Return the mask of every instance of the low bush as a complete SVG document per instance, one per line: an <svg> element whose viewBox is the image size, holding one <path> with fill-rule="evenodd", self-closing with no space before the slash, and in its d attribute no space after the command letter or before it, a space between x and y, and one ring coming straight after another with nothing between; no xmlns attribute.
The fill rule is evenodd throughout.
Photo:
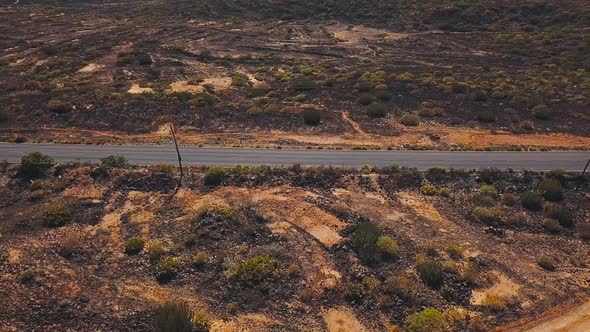
<svg viewBox="0 0 590 332"><path fill-rule="evenodd" d="M527 218L525 214L523 213L517 213L515 214L511 214L507 217L506 222L508 225L517 226L522 226L526 224Z"/></svg>
<svg viewBox="0 0 590 332"><path fill-rule="evenodd" d="M437 191L436 187L434 185L430 184L426 184L421 187L421 193L428 196L432 196L436 195Z"/></svg>
<svg viewBox="0 0 590 332"><path fill-rule="evenodd" d="M427 308L422 311L414 314L406 318L405 327L407 332L444 332L448 330L448 324L445 317L442 313L435 309L431 308Z"/></svg>
<svg viewBox="0 0 590 332"><path fill-rule="evenodd" d="M381 90L380 91L376 91L375 95L379 100L384 101L388 101L392 99L393 98L393 94L389 91L385 91Z"/></svg>
<svg viewBox="0 0 590 332"><path fill-rule="evenodd" d="M420 120L417 114L404 114L399 120L400 123L405 126L410 126L414 127L419 125Z"/></svg>
<svg viewBox="0 0 590 332"><path fill-rule="evenodd" d="M396 241L391 238L391 237L382 235L384 236L379 237L376 244L379 251L384 257L389 258L394 258L398 256L399 254L399 247Z"/></svg>
<svg viewBox="0 0 590 332"><path fill-rule="evenodd" d="M412 303L415 299L415 295L414 291L417 286L415 281L407 277L403 276L396 276L387 278L384 285L385 287L385 291L388 293L397 295L399 298L406 302Z"/></svg>
<svg viewBox="0 0 590 332"><path fill-rule="evenodd" d="M531 121L526 120L521 122L520 121L519 127L524 130L531 131L535 129L534 123Z"/></svg>
<svg viewBox="0 0 590 332"><path fill-rule="evenodd" d="M549 120L551 117L551 109L545 105L537 105L532 109L533 113L533 114L537 119L544 120Z"/></svg>
<svg viewBox="0 0 590 332"><path fill-rule="evenodd" d="M275 278L279 271L280 263L274 258L267 255L259 255L245 260L238 264L235 270L234 275L242 282L249 285L256 285Z"/></svg>
<svg viewBox="0 0 590 332"><path fill-rule="evenodd" d="M116 155L110 155L110 156L100 159L101 163L101 166L105 167L114 168L119 168L124 169L129 168L129 164L127 160L127 159L122 156Z"/></svg>
<svg viewBox="0 0 590 332"><path fill-rule="evenodd" d="M56 227L63 226L72 219L72 214L70 210L65 206L60 204L50 206L45 212L44 224L49 227Z"/></svg>
<svg viewBox="0 0 590 332"><path fill-rule="evenodd" d="M76 232L68 235L58 243L58 251L61 256L65 258L70 258L75 254L81 252L82 248L84 244L84 239L81 233Z"/></svg>
<svg viewBox="0 0 590 332"><path fill-rule="evenodd" d="M192 320L193 329L192 332L207 332L211 329L212 322L208 315L203 311L198 311L193 315Z"/></svg>
<svg viewBox="0 0 590 332"><path fill-rule="evenodd" d="M424 282L427 285L432 288L440 288L443 282L443 270L441 264L433 260L429 259L422 259L416 264L416 269L420 277Z"/></svg>
<svg viewBox="0 0 590 332"><path fill-rule="evenodd" d="M166 243L163 242L158 240L149 240L145 245L145 251L151 260L155 260L160 259L163 255L167 253L168 249Z"/></svg>
<svg viewBox="0 0 590 332"><path fill-rule="evenodd" d="M209 259L209 255L204 251L199 251L195 254L194 259L194 264L198 267L202 267L208 263Z"/></svg>
<svg viewBox="0 0 590 332"><path fill-rule="evenodd" d="M34 152L29 154L22 157L21 162L19 169L19 176L27 180L45 177L48 171L52 168L55 163L53 159L41 153L37 152Z"/></svg>
<svg viewBox="0 0 590 332"><path fill-rule="evenodd" d="M360 223L353 236L352 242L356 252L361 260L365 263L375 263L378 259L377 253L378 253L377 241L381 235L381 233L377 226L373 224L368 222Z"/></svg>
<svg viewBox="0 0 590 332"><path fill-rule="evenodd" d="M545 220L542 225L543 227L548 233L557 234L562 230L562 228L560 224L557 220L549 219L550 220Z"/></svg>
<svg viewBox="0 0 590 332"><path fill-rule="evenodd" d="M446 187L441 187L439 191L439 195L443 197L450 197L450 189Z"/></svg>
<svg viewBox="0 0 590 332"><path fill-rule="evenodd" d="M359 302L365 295L366 291L364 285L361 283L347 283L343 285L342 290L343 295L346 300L355 303Z"/></svg>
<svg viewBox="0 0 590 332"><path fill-rule="evenodd" d="M541 211L543 207L543 199L539 194L532 192L529 191L524 193L520 196L520 200L523 207L531 211Z"/></svg>
<svg viewBox="0 0 590 332"><path fill-rule="evenodd" d="M463 256L463 249L456 244L454 243L449 243L446 248L446 251L450 258L456 260L458 260L462 258Z"/></svg>
<svg viewBox="0 0 590 332"><path fill-rule="evenodd" d="M568 228L573 226L574 221L574 217L572 212L568 209L565 206L551 203L549 203L544 205L545 214L547 217L558 221L561 226Z"/></svg>
<svg viewBox="0 0 590 332"><path fill-rule="evenodd" d="M71 111L73 106L69 103L60 100L54 99L52 101L51 99L47 105L47 106L50 111L59 114L63 114L68 112Z"/></svg>
<svg viewBox="0 0 590 332"><path fill-rule="evenodd" d="M576 230L579 238L585 241L590 241L590 223L586 222L584 223L580 223L576 226Z"/></svg>
<svg viewBox="0 0 590 332"><path fill-rule="evenodd" d="M137 254L143 250L145 243L145 241L141 238L136 237L132 237L126 242L125 249L124 249L126 254L131 255Z"/></svg>
<svg viewBox="0 0 590 332"><path fill-rule="evenodd" d="M518 204L518 197L515 195L511 193L503 193L501 199L503 204L507 206L514 206Z"/></svg>
<svg viewBox="0 0 590 332"><path fill-rule="evenodd" d="M553 257L542 255L544 256L540 256L537 260L537 264L542 268L548 271L555 271L557 262L556 261Z"/></svg>
<svg viewBox="0 0 590 332"><path fill-rule="evenodd" d="M368 95L363 95L359 98L358 103L364 106L371 105L369 104L373 103L374 99L372 96Z"/></svg>
<svg viewBox="0 0 590 332"><path fill-rule="evenodd" d="M180 269L180 262L177 258L171 257L165 257L160 260L158 265L156 277L158 281L163 282L169 281L173 278L179 273Z"/></svg>
<svg viewBox="0 0 590 332"><path fill-rule="evenodd" d="M494 311L502 311L506 309L508 305L508 302L506 298L498 295L496 294L489 294L488 292L482 301L481 305L486 307Z"/></svg>
<svg viewBox="0 0 590 332"><path fill-rule="evenodd" d="M316 89L317 85L315 81L307 79L296 79L291 82L290 87L292 90L299 91L310 91Z"/></svg>
<svg viewBox="0 0 590 332"><path fill-rule="evenodd" d="M486 123L489 123L496 122L496 116L493 112L487 111L481 111L477 116L478 121Z"/></svg>
<svg viewBox="0 0 590 332"><path fill-rule="evenodd" d="M321 119L320 111L317 109L305 109L303 112L304 123L308 125L312 125L314 126L319 124Z"/></svg>
<svg viewBox="0 0 590 332"><path fill-rule="evenodd" d="M232 81L232 85L238 87L243 87L250 86L252 83L246 75L239 73L232 75L231 79Z"/></svg>
<svg viewBox="0 0 590 332"><path fill-rule="evenodd" d="M485 185L480 188L480 193L493 197L495 197L498 195L498 191L497 190L494 186L490 185Z"/></svg>
<svg viewBox="0 0 590 332"><path fill-rule="evenodd" d="M221 184L225 176L225 170L219 166L215 166L210 168L209 167L208 171L204 177L204 184L210 186L218 185Z"/></svg>
<svg viewBox="0 0 590 332"><path fill-rule="evenodd" d="M193 326L192 319L194 314L190 308L186 303L170 302L160 306L156 316L156 325L155 330L158 332L193 332Z"/></svg>
<svg viewBox="0 0 590 332"><path fill-rule="evenodd" d="M500 213L496 209L480 207L476 207L473 211L473 213L478 220L485 224L490 225L496 224L500 222L501 222L501 218Z"/></svg>
<svg viewBox="0 0 590 332"><path fill-rule="evenodd" d="M543 196L546 200L555 202L563 200L563 192L561 187L561 183L557 179L551 178L545 180L540 184L540 189Z"/></svg>
<svg viewBox="0 0 590 332"><path fill-rule="evenodd" d="M383 117L387 114L387 110L385 105L381 103L374 102L369 105L367 109L367 113L369 116L374 118Z"/></svg>

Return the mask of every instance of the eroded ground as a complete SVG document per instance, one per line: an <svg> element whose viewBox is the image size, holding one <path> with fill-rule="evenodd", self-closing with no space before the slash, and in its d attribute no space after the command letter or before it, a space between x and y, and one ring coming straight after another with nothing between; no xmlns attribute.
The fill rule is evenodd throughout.
<svg viewBox="0 0 590 332"><path fill-rule="evenodd" d="M461 4L451 1L428 1L423 5L402 1L387 1L355 6L340 3L272 1L249 3L230 1L167 2L151 1L136 3L55 2L43 5L26 2L1 8L0 40L0 140L18 140L99 143L160 142L170 140L159 129L170 122L175 125L183 142L213 145L276 145L295 146L460 149L515 149L548 148L583 149L588 148L590 72L589 7L582 1L564 1L557 6L548 1L475 1ZM314 110L321 116L318 125L305 124L303 111ZM403 125L403 115L418 115L418 127Z"/></svg>
<svg viewBox="0 0 590 332"><path fill-rule="evenodd" d="M10 168L1 178L0 194L5 198L0 207L0 298L12 305L0 306L0 330L152 330L157 307L166 301L180 301L205 312L212 319L211 331L383 331L394 325L404 326L409 315L429 306L443 312L450 330L485 330L528 323L549 309L588 298L589 288L590 245L580 238L589 217L588 181L572 174L508 173L491 170L471 172L432 170L424 174L408 169L387 168L372 170L238 168L227 169L220 185L205 186L201 169L191 169L181 190L172 197L176 182L173 169L162 167L128 170L93 166L58 166L48 178L32 182L20 180ZM530 211L504 197L529 190L540 191L540 183L549 176L559 180L563 188L563 201L555 203L568 209L573 225L548 227L550 214ZM355 235L366 221L376 225L381 234L391 237L400 248L395 257L368 256L356 246ZM273 257L280 264L274 274L256 282L245 282L235 268L247 259L262 255ZM443 269L441 286L427 286L415 266L422 260L436 261ZM47 211L59 204L72 213L63 226L49 228ZM175 275L160 279L159 266L169 256L178 263ZM135 255L125 251L126 242L134 236L145 240L144 249ZM542 255L555 259L555 271L544 270L536 263ZM497 218L485 219L475 212L479 207L495 211ZM570 318L574 325L584 316L574 313ZM569 322L557 321L553 326L564 326Z"/></svg>

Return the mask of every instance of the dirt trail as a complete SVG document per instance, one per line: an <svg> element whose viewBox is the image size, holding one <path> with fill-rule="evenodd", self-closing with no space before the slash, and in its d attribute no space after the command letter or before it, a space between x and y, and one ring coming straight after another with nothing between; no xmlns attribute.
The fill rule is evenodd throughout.
<svg viewBox="0 0 590 332"><path fill-rule="evenodd" d="M349 113L348 111L341 111L342 119L350 124L357 133L357 134L362 136L366 135L366 132L361 128L359 124L350 118Z"/></svg>
<svg viewBox="0 0 590 332"><path fill-rule="evenodd" d="M532 322L515 325L505 330L507 332L527 331L528 332L546 332L550 331L559 332L585 332L590 331L590 301L578 306L564 313L559 311L547 313L546 316Z"/></svg>

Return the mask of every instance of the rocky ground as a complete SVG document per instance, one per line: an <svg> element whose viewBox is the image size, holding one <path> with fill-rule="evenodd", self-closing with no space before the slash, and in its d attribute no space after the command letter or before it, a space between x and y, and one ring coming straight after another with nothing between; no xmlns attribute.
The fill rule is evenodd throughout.
<svg viewBox="0 0 590 332"><path fill-rule="evenodd" d="M426 308L435 308L444 318L443 330L487 330L533 318L551 308L587 298L590 275L589 216L589 182L576 174L524 172L430 170L426 173L396 168L349 170L326 168L273 168L190 169L176 196L176 169L165 165L149 168L115 168L125 164L59 165L50 169L46 177L26 181L16 168L6 168L0 180L3 200L0 207L0 296L6 305L0 306L0 331L88 330L123 331L153 330L159 306L169 301L184 302L209 317L211 331L384 331L395 326L410 328L408 317ZM440 272L439 278L430 279L422 273L425 261ZM534 202L523 199L530 190L539 194Z"/></svg>

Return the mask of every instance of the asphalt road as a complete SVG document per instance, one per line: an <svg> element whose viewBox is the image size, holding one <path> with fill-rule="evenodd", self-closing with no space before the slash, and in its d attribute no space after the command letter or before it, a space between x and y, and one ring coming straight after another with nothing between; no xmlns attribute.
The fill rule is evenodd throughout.
<svg viewBox="0 0 590 332"><path fill-rule="evenodd" d="M473 169L491 167L503 169L510 168L517 170L522 169L544 170L561 169L573 171L582 170L590 157L590 151L509 152L473 152L441 151L335 150L256 149L248 148L203 148L191 146L180 146L184 165L209 165L230 166L239 164L244 165L261 165L278 166L299 163L306 166L328 165L346 167L359 167L366 164L380 166L395 164L422 169L436 167ZM31 152L38 151L48 155L61 162L72 161L87 161L96 162L101 158L114 154L124 156L131 164L148 165L165 163L176 164L176 151L172 145L103 145L0 143L0 160L6 160L10 162L19 162L22 156Z"/></svg>

